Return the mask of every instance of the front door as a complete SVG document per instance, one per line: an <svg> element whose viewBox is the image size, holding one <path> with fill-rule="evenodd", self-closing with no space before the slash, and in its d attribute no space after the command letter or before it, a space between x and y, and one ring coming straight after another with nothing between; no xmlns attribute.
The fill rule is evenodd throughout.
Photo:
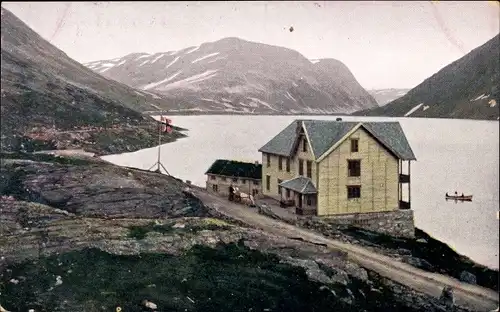
<svg viewBox="0 0 500 312"><path fill-rule="evenodd" d="M302 208L302 194L298 194L298 208Z"/></svg>

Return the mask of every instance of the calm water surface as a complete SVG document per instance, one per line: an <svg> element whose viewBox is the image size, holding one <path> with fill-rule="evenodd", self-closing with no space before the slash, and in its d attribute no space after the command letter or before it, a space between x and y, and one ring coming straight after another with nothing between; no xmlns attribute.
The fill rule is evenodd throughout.
<svg viewBox="0 0 500 312"><path fill-rule="evenodd" d="M436 119L341 117L345 120L367 120L371 121L394 120L400 121L417 159L411 166L411 190L412 208L415 213L416 226L450 245L460 253L468 256L480 263L498 269L499 234L497 214L499 199L499 130L497 121L479 121ZM292 121L297 118L335 120L332 116L172 116L174 124L189 129L187 133L190 137L161 146L162 160L170 174L198 185L205 186L205 172L216 158L250 161L262 160L257 150ZM116 164L147 169L156 162L157 148L149 148L137 152L102 157ZM456 203L452 201L445 201L444 194L456 192L475 195L473 202Z"/></svg>

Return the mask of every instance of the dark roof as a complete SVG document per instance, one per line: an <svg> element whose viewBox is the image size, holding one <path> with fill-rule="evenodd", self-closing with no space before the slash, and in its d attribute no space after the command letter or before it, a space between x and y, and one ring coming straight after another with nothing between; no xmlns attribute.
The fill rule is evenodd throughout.
<svg viewBox="0 0 500 312"><path fill-rule="evenodd" d="M327 150L337 143L350 131L359 124L363 127L397 157L403 160L416 160L415 156L399 123L400 122L350 122L338 121L316 120L296 120L288 126L261 148L258 150L261 152L285 156L291 156L298 135L297 131L297 127L303 124L310 141L314 156L317 159L323 155Z"/></svg>
<svg viewBox="0 0 500 312"><path fill-rule="evenodd" d="M289 189L298 192L302 194L316 194L317 192L316 188L310 179L302 176L297 177L290 180L287 180L279 184L281 186L287 189Z"/></svg>
<svg viewBox="0 0 500 312"><path fill-rule="evenodd" d="M241 162L232 160L217 159L210 167L205 174L222 175L222 176L237 177L253 179L262 179L262 166L261 164Z"/></svg>

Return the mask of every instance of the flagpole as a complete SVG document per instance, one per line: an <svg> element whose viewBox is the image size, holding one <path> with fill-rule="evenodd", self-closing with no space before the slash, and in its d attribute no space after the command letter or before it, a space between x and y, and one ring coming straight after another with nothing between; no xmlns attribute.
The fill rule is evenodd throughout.
<svg viewBox="0 0 500 312"><path fill-rule="evenodd" d="M160 168L161 150L161 132L163 125L163 116L161 113L160 118L159 132L158 141L158 150L157 167L157 171L161 173Z"/></svg>
<svg viewBox="0 0 500 312"><path fill-rule="evenodd" d="M161 113L160 117L160 121L158 133L158 150L157 161L147 170L149 171L156 166L157 166L157 170L156 168L155 172L162 173L160 169L163 168L163 169L167 175L171 175L170 174L166 168L165 168L161 162L161 138L163 127L163 116ZM164 126L167 127L164 129L166 129L170 128L168 126ZM167 120L166 122L165 120L166 124L168 124Z"/></svg>

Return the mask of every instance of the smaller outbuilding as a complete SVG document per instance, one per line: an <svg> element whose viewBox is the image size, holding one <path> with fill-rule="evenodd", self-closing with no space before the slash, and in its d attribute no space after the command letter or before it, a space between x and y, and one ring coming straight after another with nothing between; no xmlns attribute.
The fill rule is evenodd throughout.
<svg viewBox="0 0 500 312"><path fill-rule="evenodd" d="M254 198L259 198L261 194L262 165L257 162L253 163L237 161L233 160L217 159L206 172L207 178L206 187L207 191L223 196L228 196L230 186L237 187L241 191L253 195Z"/></svg>

